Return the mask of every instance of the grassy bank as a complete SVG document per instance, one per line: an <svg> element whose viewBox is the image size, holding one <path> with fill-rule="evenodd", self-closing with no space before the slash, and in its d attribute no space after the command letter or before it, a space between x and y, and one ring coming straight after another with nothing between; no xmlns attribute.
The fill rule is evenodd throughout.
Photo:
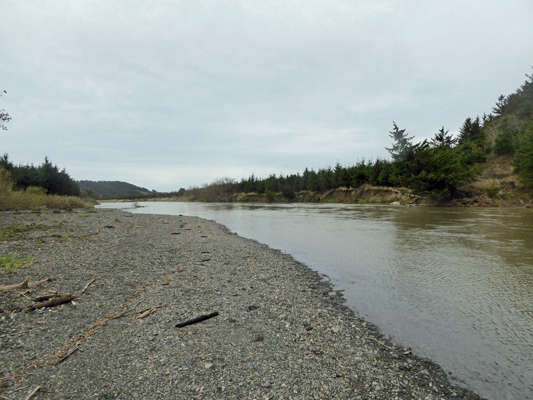
<svg viewBox="0 0 533 400"><path fill-rule="evenodd" d="M0 211L13 210L30 210L53 209L86 208L91 208L95 205L95 201L91 199L83 199L78 197L72 196L47 195L45 191L41 188L35 187L30 187L25 190L13 190L13 184L9 172L0 168Z"/></svg>

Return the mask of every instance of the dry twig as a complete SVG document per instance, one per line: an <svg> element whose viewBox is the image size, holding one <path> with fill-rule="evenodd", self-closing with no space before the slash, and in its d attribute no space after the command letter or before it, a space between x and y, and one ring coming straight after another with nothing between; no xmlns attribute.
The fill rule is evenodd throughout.
<svg viewBox="0 0 533 400"><path fill-rule="evenodd" d="M28 400L32 397L39 391L40 387L38 385L33 391L28 394L28 396L23 400Z"/></svg>
<svg viewBox="0 0 533 400"><path fill-rule="evenodd" d="M87 283L80 293L80 294L83 293L84 293L84 291L96 280L94 279L93 279Z"/></svg>
<svg viewBox="0 0 533 400"><path fill-rule="evenodd" d="M138 314L136 318L139 319L143 318L149 315L155 311L155 309L160 308L166 306L164 305L159 305L161 306L156 306L148 308L145 309L138 312L137 314Z"/></svg>
<svg viewBox="0 0 533 400"><path fill-rule="evenodd" d="M140 319L144 318L149 315L155 312L156 308L154 307L151 308L143 312L139 312L137 316L136 315L136 319Z"/></svg>

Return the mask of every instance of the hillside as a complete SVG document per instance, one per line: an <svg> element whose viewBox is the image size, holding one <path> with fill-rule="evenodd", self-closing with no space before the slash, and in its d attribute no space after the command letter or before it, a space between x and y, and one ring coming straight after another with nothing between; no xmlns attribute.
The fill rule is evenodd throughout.
<svg viewBox="0 0 533 400"><path fill-rule="evenodd" d="M101 200L112 199L131 199L148 197L152 197L154 192L148 189L125 182L115 181L95 181L83 180L77 182L81 190L85 192L90 197Z"/></svg>

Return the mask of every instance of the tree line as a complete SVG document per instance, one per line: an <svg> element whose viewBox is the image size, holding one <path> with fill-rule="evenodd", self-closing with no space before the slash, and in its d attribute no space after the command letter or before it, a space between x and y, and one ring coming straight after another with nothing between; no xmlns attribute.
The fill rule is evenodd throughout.
<svg viewBox="0 0 533 400"><path fill-rule="evenodd" d="M238 181L226 177L206 185L189 189L185 192L194 198L209 201L228 201L232 195L239 192L263 194L267 199L273 199L274 193L279 193L289 200L294 199L297 192L304 191L322 192L342 187L355 188L364 185L406 187L420 193L425 193L443 201L461 195L461 188L464 184L473 180L482 170L487 160L491 157L512 156L515 170L524 185L533 187L533 76L526 75L527 80L516 92L507 96L501 95L491 113L482 117L468 117L461 126L456 137L443 127L430 138L415 144L414 138L393 121L393 129L388 133L393 142L391 148L386 148L391 155L391 159L361 160L350 166L343 166L338 163L333 167L322 168L316 171L307 168L301 173L285 175L273 174L266 178L257 177L253 174Z"/></svg>
<svg viewBox="0 0 533 400"><path fill-rule="evenodd" d="M8 155L4 154L0 159L0 169L4 169L9 172L15 190L26 190L29 188L39 188L48 194L75 196L80 196L80 189L78 185L70 176L65 169L61 169L56 165L52 164L46 156L43 163L40 166L16 164L10 161Z"/></svg>

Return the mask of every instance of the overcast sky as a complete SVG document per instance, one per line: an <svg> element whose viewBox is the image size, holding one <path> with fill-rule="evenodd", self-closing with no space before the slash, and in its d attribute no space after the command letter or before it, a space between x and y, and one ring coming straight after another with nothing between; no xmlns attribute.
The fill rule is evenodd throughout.
<svg viewBox="0 0 533 400"><path fill-rule="evenodd" d="M418 140L433 136L442 126L456 133L466 117L490 112L500 94L512 94L533 70L533 1L529 0L393 0L236 0L218 1L188 0L162 1L48 1L0 0L0 90L6 90L0 104L12 117L7 132L0 131L0 150L15 162L40 164L45 156L78 180L120 180L159 191L178 190L226 176L239 180L250 175L286 174L341 164L350 165L363 158L387 157L393 120Z"/></svg>

